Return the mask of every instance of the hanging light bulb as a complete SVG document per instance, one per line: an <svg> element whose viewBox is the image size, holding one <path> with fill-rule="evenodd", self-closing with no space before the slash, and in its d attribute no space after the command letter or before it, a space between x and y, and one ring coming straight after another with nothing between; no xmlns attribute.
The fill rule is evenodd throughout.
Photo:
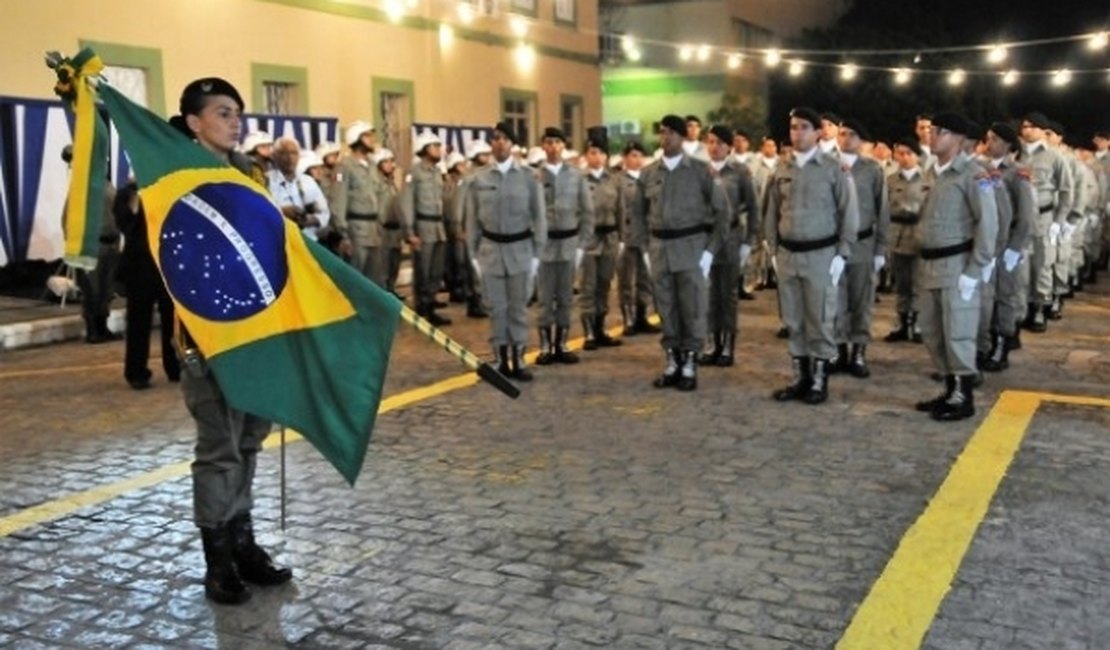
<svg viewBox="0 0 1110 650"><path fill-rule="evenodd" d="M949 85L956 86L962 85L966 78L966 73L963 69L957 68L950 72L947 79Z"/></svg>
<svg viewBox="0 0 1110 650"><path fill-rule="evenodd" d="M728 55L727 60L727 65L729 69L734 70L740 68L743 58L741 54L737 53L733 53Z"/></svg>
<svg viewBox="0 0 1110 650"><path fill-rule="evenodd" d="M536 55L535 50L532 46L522 42L514 50L514 59L518 67L523 71L527 71L532 69L535 63Z"/></svg>
<svg viewBox="0 0 1110 650"><path fill-rule="evenodd" d="M1004 61L1008 55L1008 49L1003 45L997 44L988 49L987 58L988 62L992 64L998 64Z"/></svg>
<svg viewBox="0 0 1110 650"><path fill-rule="evenodd" d="M528 33L528 24L525 19L519 16L513 16L510 21L510 28L514 35L522 38Z"/></svg>
<svg viewBox="0 0 1110 650"><path fill-rule="evenodd" d="M908 83L911 78L911 74L909 70L905 68L899 68L894 71L895 73L894 80L896 85L904 85Z"/></svg>
<svg viewBox="0 0 1110 650"><path fill-rule="evenodd" d="M694 51L694 47L687 45L682 45L679 50L679 57L681 61L687 62L693 59Z"/></svg>
<svg viewBox="0 0 1110 650"><path fill-rule="evenodd" d="M639 62L642 58L642 52L637 48L626 51L626 56L629 61L635 63Z"/></svg>
<svg viewBox="0 0 1110 650"><path fill-rule="evenodd" d="M918 64L921 62L922 58L921 54L917 53L914 57L913 62L914 64Z"/></svg>
<svg viewBox="0 0 1110 650"><path fill-rule="evenodd" d="M699 46L696 53L697 59L700 62L706 62L709 58L711 53L711 49L708 45L704 45L704 44Z"/></svg>
<svg viewBox="0 0 1110 650"><path fill-rule="evenodd" d="M1018 80L1019 73L1015 69L1011 69L1002 74L1002 84L1005 86L1012 86L1016 84Z"/></svg>
<svg viewBox="0 0 1110 650"><path fill-rule="evenodd" d="M634 38L628 35L621 36L621 44L622 50L627 53L631 51L636 49L636 43Z"/></svg>
<svg viewBox="0 0 1110 650"><path fill-rule="evenodd" d="M775 49L770 49L765 51L765 62L768 67L776 67L781 61L781 54L779 50Z"/></svg>
<svg viewBox="0 0 1110 650"><path fill-rule="evenodd" d="M446 49L450 47L454 39L454 29L449 25L444 23L439 26L439 42L441 49Z"/></svg>
<svg viewBox="0 0 1110 650"><path fill-rule="evenodd" d="M849 63L841 66L840 74L840 78L845 81L852 81L858 76L858 68L856 64Z"/></svg>
<svg viewBox="0 0 1110 650"><path fill-rule="evenodd" d="M395 23L399 23L403 19L405 11L405 6L401 0L391 0L385 4L385 11L391 21Z"/></svg>
<svg viewBox="0 0 1110 650"><path fill-rule="evenodd" d="M457 7L457 11L460 22L465 25L468 25L472 23L474 19L474 7L468 2L464 1L460 1Z"/></svg>
<svg viewBox="0 0 1110 650"><path fill-rule="evenodd" d="M804 63L799 60L794 60L789 64L788 72L791 76L796 77L801 75L803 71L804 67Z"/></svg>
<svg viewBox="0 0 1110 650"><path fill-rule="evenodd" d="M1072 74L1070 70L1066 69L1060 69L1053 71L1051 84L1056 87L1061 87L1067 84L1071 81Z"/></svg>
<svg viewBox="0 0 1110 650"><path fill-rule="evenodd" d="M1105 49L1110 41L1110 33L1103 31L1091 35L1088 45L1089 49L1094 50L1098 50Z"/></svg>

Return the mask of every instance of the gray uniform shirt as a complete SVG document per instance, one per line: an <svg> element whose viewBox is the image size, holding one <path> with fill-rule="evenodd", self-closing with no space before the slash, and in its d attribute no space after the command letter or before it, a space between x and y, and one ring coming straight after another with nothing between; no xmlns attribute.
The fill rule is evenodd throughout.
<svg viewBox="0 0 1110 650"><path fill-rule="evenodd" d="M594 233L594 211L588 186L582 172L566 164L562 164L556 176L544 164L537 173L537 178L542 185L546 210L547 228L551 231L577 230L577 234L571 237L554 239L549 236L539 258L545 262L574 261L576 248L588 248L593 245Z"/></svg>
<svg viewBox="0 0 1110 650"><path fill-rule="evenodd" d="M351 213L362 215L376 215L380 213L378 198L383 181L380 174L372 164L352 156L347 156L340 162L333 191L332 218L332 226L343 235L347 235L349 228L347 216Z"/></svg>
<svg viewBox="0 0 1110 650"><path fill-rule="evenodd" d="M914 234L914 230L929 187L925 181L924 174L916 167L908 180L900 170L887 178L888 209L891 220L891 225L888 240L893 253L901 255L917 255L919 250Z"/></svg>
<svg viewBox="0 0 1110 650"><path fill-rule="evenodd" d="M623 197L618 178L605 170L599 178L590 173L585 174L590 191L595 220L595 236L591 244L586 250L586 254L593 255L610 254L615 255L618 251L621 238ZM597 231L609 231L602 234Z"/></svg>
<svg viewBox="0 0 1110 650"><path fill-rule="evenodd" d="M697 269L703 252L718 250L728 226L729 210L723 187L712 177L707 163L684 154L674 170L668 170L661 159L644 168L642 176L642 213L639 217L642 229L651 234L648 247L653 272L681 272ZM687 236L664 239L654 233L661 232L697 228L701 228L700 232Z"/></svg>
<svg viewBox="0 0 1110 650"><path fill-rule="evenodd" d="M503 175L495 165L478 170L471 178L465 190L463 211L469 249L473 258L477 260L484 274L502 276L528 272L531 268L531 261L543 248L547 240L546 212L543 194L532 170L514 161ZM501 235L514 235L531 230L531 237L502 245L482 236L484 231Z"/></svg>
<svg viewBox="0 0 1110 650"><path fill-rule="evenodd" d="M644 206L641 200L641 180L632 176L628 171L622 171L618 176L618 182L622 198L620 206L622 223L621 237L627 247L646 248L648 234L644 228L642 211Z"/></svg>
<svg viewBox="0 0 1110 650"><path fill-rule="evenodd" d="M873 232L869 237L859 238L857 232L857 241L852 244L849 263L871 263L874 255L887 255L888 239L890 227L890 213L885 180L881 166L874 160L860 155L848 170L855 186L859 212L858 228L861 233L869 229Z"/></svg>
<svg viewBox="0 0 1110 650"><path fill-rule="evenodd" d="M447 241L443 217L444 211L444 181L436 165L423 161L415 166L405 180L401 195L401 207L403 218L403 229L406 236L416 234L422 241L431 242Z"/></svg>
<svg viewBox="0 0 1110 650"><path fill-rule="evenodd" d="M780 238L803 242L820 240L833 236L837 236L836 253L847 260L851 253L859 228L858 210L848 174L844 172L838 160L817 151L800 169L796 163L797 153L779 165L770 179L765 193L764 214L765 238L775 250Z"/></svg>
<svg viewBox="0 0 1110 650"><path fill-rule="evenodd" d="M1073 181L1070 168L1061 154L1040 142L1031 148L1023 149L1018 160L1030 168L1038 204L1038 211L1051 212L1053 216L1052 221L1058 224L1064 224L1071 210Z"/></svg>
<svg viewBox="0 0 1110 650"><path fill-rule="evenodd" d="M711 166L720 182L728 202L728 229L722 240L721 250L714 251L717 261L739 264L739 248L742 244L757 245L760 237L759 226L759 218L751 174L747 166L741 163L728 162L720 170L716 170Z"/></svg>

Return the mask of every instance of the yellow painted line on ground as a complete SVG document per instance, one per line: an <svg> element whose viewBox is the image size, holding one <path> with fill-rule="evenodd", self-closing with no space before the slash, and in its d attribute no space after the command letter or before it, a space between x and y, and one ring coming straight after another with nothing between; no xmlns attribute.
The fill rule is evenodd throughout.
<svg viewBox="0 0 1110 650"><path fill-rule="evenodd" d="M110 369L118 369L122 367L122 362L107 363L78 366L69 366L54 368L50 368L4 372L0 372L0 380L18 378L84 371Z"/></svg>
<svg viewBox="0 0 1110 650"><path fill-rule="evenodd" d="M836 647L840 650L912 650L920 647L1002 480L1017 451L1040 404L1050 402L1110 408L1110 399L1021 391L1005 391L972 437L924 512L905 534L895 552L863 601Z"/></svg>

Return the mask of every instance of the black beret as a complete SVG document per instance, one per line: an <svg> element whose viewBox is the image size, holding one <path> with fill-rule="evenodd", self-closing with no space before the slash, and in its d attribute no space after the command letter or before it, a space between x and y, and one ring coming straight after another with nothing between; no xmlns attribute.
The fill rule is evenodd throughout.
<svg viewBox="0 0 1110 650"><path fill-rule="evenodd" d="M969 124L967 119L957 113L949 112L935 114L932 120L932 126L938 129L943 129L963 136L967 136L969 131Z"/></svg>
<svg viewBox="0 0 1110 650"><path fill-rule="evenodd" d="M503 121L497 123L494 127L494 132L499 132L507 139L515 144L520 143L517 136L508 122Z"/></svg>
<svg viewBox="0 0 1110 650"><path fill-rule="evenodd" d="M637 151L642 154L647 156L647 152L643 145L638 141L630 141L624 146L623 151L623 155L626 156L633 151Z"/></svg>
<svg viewBox="0 0 1110 650"><path fill-rule="evenodd" d="M790 117L810 122L813 125L814 129L820 129L822 117L814 109L807 107L796 107L790 111Z"/></svg>
<svg viewBox="0 0 1110 650"><path fill-rule="evenodd" d="M981 125L974 121L968 119L967 124L967 130L965 135L970 139L977 141L980 140L984 137L985 133Z"/></svg>
<svg viewBox="0 0 1110 650"><path fill-rule="evenodd" d="M608 129L604 126L593 126L586 129L587 136L585 148L595 147L607 153L609 148L608 137Z"/></svg>
<svg viewBox="0 0 1110 650"><path fill-rule="evenodd" d="M734 131L734 136L740 136L744 138L749 140L751 139L750 135L748 131L742 128L735 128Z"/></svg>
<svg viewBox="0 0 1110 650"><path fill-rule="evenodd" d="M1003 122L995 122L990 125L989 130L998 138L1008 143L1013 147L1019 144L1017 131L1007 123Z"/></svg>
<svg viewBox="0 0 1110 650"><path fill-rule="evenodd" d="M677 115L669 114L664 116L660 122L660 127L665 127L685 137L687 134L687 122L688 121Z"/></svg>
<svg viewBox="0 0 1110 650"><path fill-rule="evenodd" d="M820 114L820 120L826 120L835 124L840 125L842 122L842 118L835 113L831 111L825 111Z"/></svg>
<svg viewBox="0 0 1110 650"><path fill-rule="evenodd" d="M846 128L852 131L863 141L871 141L870 135L866 128L859 120L852 118L847 118L840 123L841 127Z"/></svg>
<svg viewBox="0 0 1110 650"><path fill-rule="evenodd" d="M700 126L702 123L700 119L695 115L686 115L685 120L687 122L695 122Z"/></svg>
<svg viewBox="0 0 1110 650"><path fill-rule="evenodd" d="M1093 138L1110 140L1110 131L1100 130L1093 133Z"/></svg>
<svg viewBox="0 0 1110 650"><path fill-rule="evenodd" d="M730 146L732 145L733 135L733 131L728 126L720 124L715 124L709 128L709 133L715 136L717 139Z"/></svg>
<svg viewBox="0 0 1110 650"><path fill-rule="evenodd" d="M182 92L179 104L179 114L184 115L196 115L202 110L205 104L205 98L209 96L228 96L238 105L240 111L244 110L244 103L241 96L235 87L227 81L218 77L207 77L195 80L187 85Z"/></svg>
<svg viewBox="0 0 1110 650"><path fill-rule="evenodd" d="M565 134L559 129L555 127L546 127L542 134L541 139L546 139L551 138L561 140L565 145L566 141Z"/></svg>
<svg viewBox="0 0 1110 650"><path fill-rule="evenodd" d="M1057 135L1061 136L1065 135L1065 131L1064 126L1060 122L1053 120L1049 120L1049 125L1047 128Z"/></svg>
<svg viewBox="0 0 1110 650"><path fill-rule="evenodd" d="M1028 122L1035 127L1042 129L1046 129L1051 128L1050 120L1042 112L1030 112L1023 117L1023 121Z"/></svg>
<svg viewBox="0 0 1110 650"><path fill-rule="evenodd" d="M922 150L918 141L916 138L904 136L899 138L894 141L894 147L901 146L911 150L915 155L920 156L922 155Z"/></svg>

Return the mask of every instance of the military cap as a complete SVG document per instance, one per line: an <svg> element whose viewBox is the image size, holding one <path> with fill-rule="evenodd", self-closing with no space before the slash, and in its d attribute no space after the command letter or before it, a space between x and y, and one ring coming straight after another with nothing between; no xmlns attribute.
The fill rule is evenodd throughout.
<svg viewBox="0 0 1110 650"><path fill-rule="evenodd" d="M813 109L808 107L796 107L790 111L790 117L810 122L813 125L814 129L820 129L821 127L822 116Z"/></svg>
<svg viewBox="0 0 1110 650"><path fill-rule="evenodd" d="M721 124L714 124L709 129L709 133L713 135L722 142L730 146L732 145L733 135L733 131L728 126Z"/></svg>
<svg viewBox="0 0 1110 650"><path fill-rule="evenodd" d="M932 126L938 129L943 129L963 136L967 136L969 131L969 123L967 119L957 113L951 112L943 112L935 115L932 120Z"/></svg>
<svg viewBox="0 0 1110 650"><path fill-rule="evenodd" d="M664 116L660 122L660 127L665 127L685 137L687 134L687 120L677 115L669 114Z"/></svg>
<svg viewBox="0 0 1110 650"><path fill-rule="evenodd" d="M846 128L852 131L863 141L871 141L870 134L864 126L858 119L848 118L839 123L841 127Z"/></svg>

